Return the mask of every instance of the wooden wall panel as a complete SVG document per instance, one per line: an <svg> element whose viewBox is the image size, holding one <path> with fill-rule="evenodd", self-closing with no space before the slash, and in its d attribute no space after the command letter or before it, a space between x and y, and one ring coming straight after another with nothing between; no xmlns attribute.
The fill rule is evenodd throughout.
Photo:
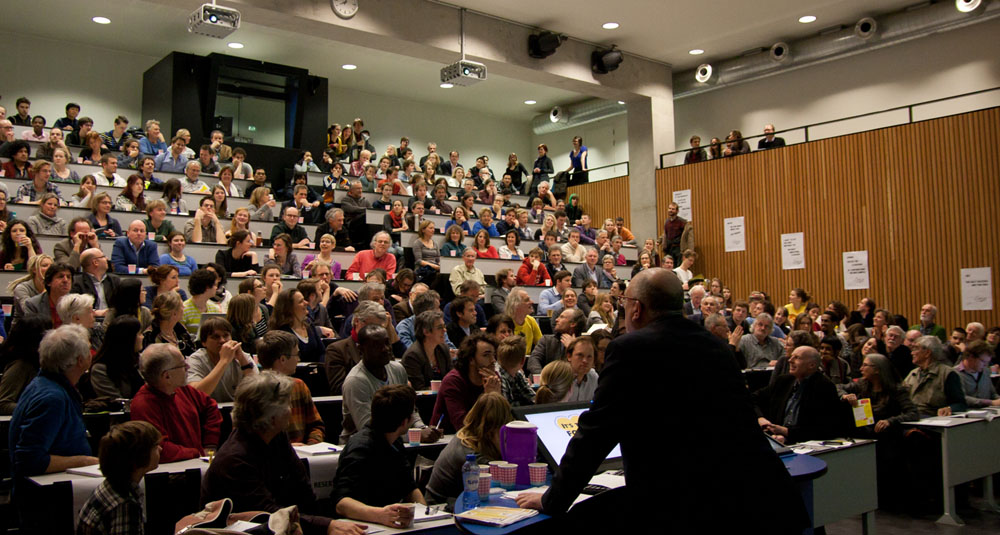
<svg viewBox="0 0 1000 535"><path fill-rule="evenodd" d="M998 281L1000 254L1000 107L976 112L797 145L735 158L657 170L657 219L663 222L673 191L691 189L696 246L700 256L694 272L721 279L740 297L757 288L770 293L777 304L786 304L789 289L803 286L822 306L836 298L853 309L863 295L869 298L916 323L922 303L931 302L939 307L938 323L949 328L979 320L988 326L1000 325ZM960 268L992 267L994 310L961 312ZM843 290L842 251L869 251L870 289L849 291ZM781 269L780 234L804 232L805 270ZM747 251L724 253L723 219L745 216Z"/></svg>
<svg viewBox="0 0 1000 535"><path fill-rule="evenodd" d="M580 196L580 203L584 211L591 216L594 227L603 226L603 219L610 218L624 217L626 229L630 226L629 176L622 176L568 188L567 199L571 193Z"/></svg>

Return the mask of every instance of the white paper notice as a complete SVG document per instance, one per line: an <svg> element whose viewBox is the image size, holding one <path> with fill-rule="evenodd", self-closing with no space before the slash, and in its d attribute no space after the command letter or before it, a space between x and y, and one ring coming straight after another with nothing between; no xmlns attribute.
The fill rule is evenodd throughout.
<svg viewBox="0 0 1000 535"><path fill-rule="evenodd" d="M725 247L725 252L746 251L745 232L744 217L740 217L728 218L724 219Z"/></svg>
<svg viewBox="0 0 1000 535"><path fill-rule="evenodd" d="M804 233L799 233L781 234L782 260L782 266L784 270L801 269L805 269L804 248Z"/></svg>
<svg viewBox="0 0 1000 535"><path fill-rule="evenodd" d="M961 286L962 310L993 310L992 295L991 267L982 267L980 268L965 268L961 269Z"/></svg>
<svg viewBox="0 0 1000 535"><path fill-rule="evenodd" d="M682 190L680 191L674 191L672 195L672 199L678 206L678 215L687 221L692 221L691 190Z"/></svg>
<svg viewBox="0 0 1000 535"><path fill-rule="evenodd" d="M844 285L845 290L869 289L869 284L868 251L855 251L853 252L843 252L843 263Z"/></svg>

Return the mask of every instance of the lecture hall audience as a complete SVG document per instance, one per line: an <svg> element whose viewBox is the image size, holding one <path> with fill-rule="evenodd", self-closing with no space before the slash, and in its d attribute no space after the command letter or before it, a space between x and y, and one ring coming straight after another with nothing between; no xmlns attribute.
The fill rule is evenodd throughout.
<svg viewBox="0 0 1000 535"><path fill-rule="evenodd" d="M0 411L18 421L41 410L50 415L11 430L15 504L25 476L96 462L84 433L81 396L131 399L131 421L95 438L106 480L80 513L80 533L99 533L110 517L135 526L145 507L137 484L158 465L219 450L202 481L202 502L230 496L238 511L299 505L305 533L362 532L359 526L329 519L334 514L391 527L408 520L400 501L424 503L398 441L409 427L420 427L423 443L459 430L437 458L427 489L429 502L454 503L465 453L475 453L482 462L500 458L497 432L510 418L510 406L591 399L603 369L603 351L621 327L623 276L661 265L678 275L689 297L684 314L728 345L757 402L762 430L787 443L849 435L878 438L878 485L897 497L912 492L906 474L927 454L903 439L903 421L1000 404L990 377L1000 330L974 321L950 331L936 321L954 312L926 303L913 325L863 297L853 312L834 300L823 310L804 288L793 288L784 306L756 290L742 297L710 274L712 258L699 258L690 224L672 202L660 236L634 236L621 217L594 214L586 192L566 190L543 143L530 173L512 153L501 176L493 173L484 154L466 169L453 149L443 162L433 142L417 166L405 135L398 146L376 151L360 117L349 128L331 126L321 164L302 152L272 193L267 176L275 165L249 147L231 147L221 130L197 141L183 128L167 143L155 118L130 131L124 115L98 130L74 103L50 130L24 97L12 122L29 128L15 137L9 121L0 120L4 175L0 185L0 266L25 274L12 280L14 326L0 333ZM298 361L324 362L324 393L343 395L340 441L346 443L333 484L334 506L320 507L292 445L332 441L300 368ZM692 136L685 164L751 151L736 129L702 149L700 136ZM588 180L587 147L575 137L569 169L573 183ZM434 427L421 423L413 394L441 381L432 401ZM868 397L876 423L851 429L850 406ZM220 436L219 402L234 401L232 436ZM757 150L784 146L768 124ZM367 225L368 211L386 209L385 225ZM54 182L81 184L66 198ZM119 218L142 211L146 218L131 220L123 232ZM530 375L540 373L542 386L535 394ZM323 173L322 187L307 173ZM116 199L99 187L120 189ZM141 274L153 284L142 289Z"/></svg>

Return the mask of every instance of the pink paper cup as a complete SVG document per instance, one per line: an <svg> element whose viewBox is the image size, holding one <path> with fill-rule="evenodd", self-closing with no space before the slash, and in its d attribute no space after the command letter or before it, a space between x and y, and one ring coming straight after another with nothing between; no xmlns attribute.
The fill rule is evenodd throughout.
<svg viewBox="0 0 1000 535"><path fill-rule="evenodd" d="M508 464L501 465L499 469L501 485L504 489L511 489L515 486L516 476L518 465L511 463L506 463Z"/></svg>
<svg viewBox="0 0 1000 535"><path fill-rule="evenodd" d="M410 445L419 445L421 438L421 429L417 428L412 428L408 430L408 437Z"/></svg>
<svg viewBox="0 0 1000 535"><path fill-rule="evenodd" d="M548 472L548 467L546 463L532 463L528 464L529 470L530 485L535 487L544 485L546 483Z"/></svg>
<svg viewBox="0 0 1000 535"><path fill-rule="evenodd" d="M483 473L481 472L479 476L478 494L481 501L485 501L489 498L492 481L492 476L488 473Z"/></svg>
<svg viewBox="0 0 1000 535"><path fill-rule="evenodd" d="M497 483L501 481L499 468L504 464L506 464L505 461L491 461L489 464L489 472Z"/></svg>
<svg viewBox="0 0 1000 535"><path fill-rule="evenodd" d="M480 464L479 467L480 473L490 473L490 466L487 464Z"/></svg>
<svg viewBox="0 0 1000 535"><path fill-rule="evenodd" d="M434 392L439 392L440 390L441 385L442 381L438 380L432 380L431 383L431 391Z"/></svg>

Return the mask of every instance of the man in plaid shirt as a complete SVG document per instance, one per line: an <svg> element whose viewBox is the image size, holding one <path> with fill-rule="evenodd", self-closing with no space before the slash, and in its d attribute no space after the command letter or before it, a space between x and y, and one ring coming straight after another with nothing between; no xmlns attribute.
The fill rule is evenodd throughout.
<svg viewBox="0 0 1000 535"><path fill-rule="evenodd" d="M309 444L316 444L324 441L325 435L324 423L316 408L307 385L301 379L291 378L294 382L290 400L291 413L288 426L285 431L292 445ZM289 376L295 373L299 359L298 341L292 333L284 331L268 331L258 343L257 354L259 362L264 371Z"/></svg>
<svg viewBox="0 0 1000 535"><path fill-rule="evenodd" d="M159 463L161 434L152 424L142 421L130 421L113 427L100 441L100 468L105 478L84 505L79 513L77 535L102 534L143 535L145 518L143 507L145 497L139 483L146 473L156 468Z"/></svg>

